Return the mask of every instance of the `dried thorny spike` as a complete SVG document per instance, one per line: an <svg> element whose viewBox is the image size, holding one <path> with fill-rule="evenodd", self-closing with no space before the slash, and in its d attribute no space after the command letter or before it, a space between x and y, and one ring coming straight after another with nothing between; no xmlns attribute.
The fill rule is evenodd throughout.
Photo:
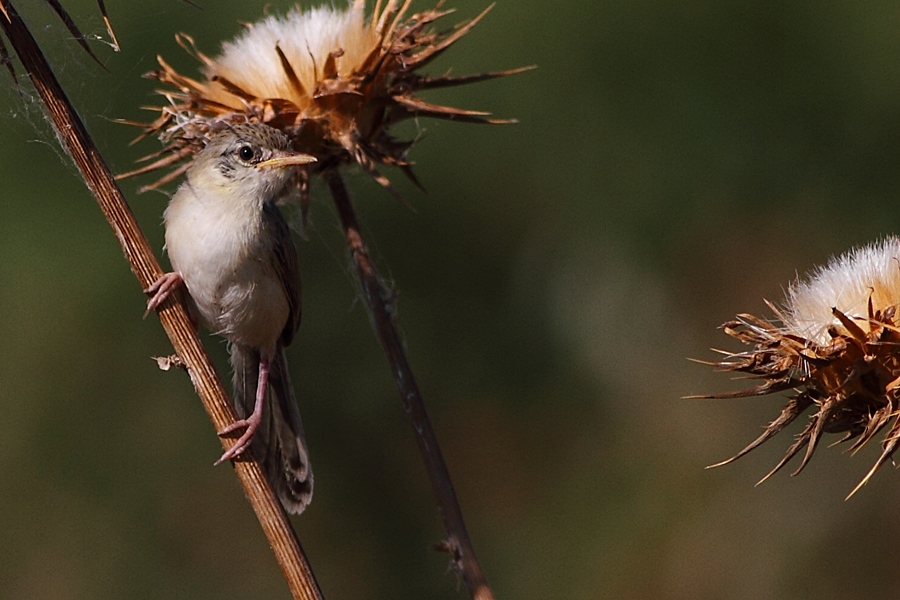
<svg viewBox="0 0 900 600"><path fill-rule="evenodd" d="M720 466L736 460L770 439L811 408L813 412L782 460L759 483L776 473L794 456L805 449L801 462L793 474L799 473L810 460L823 434L829 433L844 434L834 444L853 441L848 450L853 454L887 427L880 457L850 495L856 492L893 453L900 442L900 325L897 311L900 304L900 238L893 237L833 259L826 267L816 270L806 281L794 283L789 289L785 306L780 310L771 305L778 324L745 314L721 326L727 334L750 346L752 350L735 353L724 352L726 359L710 364L722 370L744 373L761 381L757 386L741 391L700 396L695 398L731 398L761 395L791 389L795 391L779 416L767 426L761 435L732 458L710 466Z"/></svg>
<svg viewBox="0 0 900 600"><path fill-rule="evenodd" d="M91 58L105 70L105 66L93 52L87 44L83 35L69 14L58 0L43 0L47 5L51 7L77 42ZM0 37L0 65L4 65L10 74L16 87L18 88L18 80L12 59ZM111 44L115 51L119 52L120 48L107 13L103 0L97 0L99 9L111 39ZM0 5L0 10L6 19L10 18L5 8Z"/></svg>
<svg viewBox="0 0 900 600"><path fill-rule="evenodd" d="M323 7L303 11L296 7L283 17L270 16L250 26L232 42L225 42L218 57L210 58L198 50L189 36L182 34L177 37L178 44L201 63L202 78L196 79L181 75L159 56L160 69L146 75L164 85L159 93L167 99L155 121L143 125L144 135L158 135L165 146L165 155L143 167L119 177L127 177L162 168L184 169L183 161L191 161L212 134L232 124L246 121L263 122L282 131L291 138L295 149L318 159L297 183L302 206L306 204L309 177L348 164L357 164L389 192L398 195L388 178L379 171L380 166L397 167L419 187L406 156L413 142L397 139L391 132L392 125L411 118L428 117L477 123L504 123L512 121L489 119L489 113L433 104L416 95L423 90L476 82L521 72L526 68L455 78L447 73L433 78L418 72L467 33L488 11L443 33L433 30L434 23L451 12L437 7L407 17L411 1L386 0L377 2L369 20L364 17L364 1L357 0L345 10ZM155 189L172 179L165 175L143 189Z"/></svg>
<svg viewBox="0 0 900 600"><path fill-rule="evenodd" d="M91 58L106 71L106 67L93 52L88 45L74 21L58 0L44 0L54 11L78 43ZM108 20L106 16L105 8L100 1L100 9L108 25ZM117 43L115 46L118 49Z"/></svg>
<svg viewBox="0 0 900 600"><path fill-rule="evenodd" d="M99 9L103 18L104 23L108 31L113 49L118 52L121 48L114 31L110 20L103 0L97 0Z"/></svg>

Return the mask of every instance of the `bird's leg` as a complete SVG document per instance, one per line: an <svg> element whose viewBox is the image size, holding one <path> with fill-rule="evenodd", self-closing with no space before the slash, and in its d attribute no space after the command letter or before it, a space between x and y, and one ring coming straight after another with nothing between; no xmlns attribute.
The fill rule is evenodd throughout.
<svg viewBox="0 0 900 600"><path fill-rule="evenodd" d="M253 413L245 419L240 419L231 424L218 433L220 437L241 428L246 428L240 438L227 450L222 455L215 464L234 458L244 452L251 442L255 433L261 422L269 372L269 356L261 351L260 355L258 383Z"/></svg>
<svg viewBox="0 0 900 600"><path fill-rule="evenodd" d="M148 302L144 317L164 302L183 282L182 275L178 272L168 272L159 277L152 285L143 291L147 294L151 296Z"/></svg>

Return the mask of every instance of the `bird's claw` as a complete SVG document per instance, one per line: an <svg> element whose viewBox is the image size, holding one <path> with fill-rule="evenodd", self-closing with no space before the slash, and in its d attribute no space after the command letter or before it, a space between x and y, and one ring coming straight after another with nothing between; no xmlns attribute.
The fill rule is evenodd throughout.
<svg viewBox="0 0 900 600"><path fill-rule="evenodd" d="M145 317L153 310L162 304L179 286L183 284L183 279L180 273L176 272L167 272L160 277L143 292L150 295L144 315Z"/></svg>
<svg viewBox="0 0 900 600"><path fill-rule="evenodd" d="M246 419L240 419L229 425L217 433L221 438L239 429L245 428L245 430L238 440L227 450L222 455L213 465L218 465L226 460L230 460L239 456L245 451L250 444L260 423L260 419L254 418L255 414Z"/></svg>

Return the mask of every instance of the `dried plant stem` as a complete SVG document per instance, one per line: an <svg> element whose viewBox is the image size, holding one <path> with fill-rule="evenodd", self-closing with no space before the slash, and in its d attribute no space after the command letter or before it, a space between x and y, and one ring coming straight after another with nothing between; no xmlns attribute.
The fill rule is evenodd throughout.
<svg viewBox="0 0 900 600"><path fill-rule="evenodd" d="M0 0L0 25L26 70L46 107L57 134L76 164L116 235L128 261L142 288L146 288L163 273L122 194L80 119L61 88L38 45L9 0ZM259 463L249 457L234 463L236 473L279 562L294 598L306 600L321 599L322 595L311 569L289 520L267 481ZM160 320L175 349L188 371L207 412L217 432L234 421L235 416L223 386L193 328L182 304L171 298L159 309ZM223 449L232 443L228 440L223 440Z"/></svg>
<svg viewBox="0 0 900 600"><path fill-rule="evenodd" d="M493 594L487 583L471 542L449 473L405 352L404 346L394 322L393 297L378 275L362 236L354 208L341 175L335 170L328 172L328 183L357 272L373 326L390 364L405 411L414 430L417 443L423 458L448 536L447 542L440 547L451 554L454 566L474 600L493 600Z"/></svg>

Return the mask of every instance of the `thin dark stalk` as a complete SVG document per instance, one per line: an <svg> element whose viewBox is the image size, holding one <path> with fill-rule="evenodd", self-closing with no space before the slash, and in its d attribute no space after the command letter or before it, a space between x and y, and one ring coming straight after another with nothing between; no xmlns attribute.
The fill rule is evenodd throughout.
<svg viewBox="0 0 900 600"><path fill-rule="evenodd" d="M38 45L9 0L0 0L0 26L30 77L46 108L57 134L76 164L84 180L94 195L120 243L131 268L144 290L163 273L122 194L80 119L59 84ZM322 595L291 523L272 490L258 461L249 457L234 463L234 469L282 569L293 597L299 600L320 600ZM194 330L183 305L173 297L159 309L159 318L177 353L187 370L216 430L221 430L236 419L233 409L222 384ZM222 440L223 448L230 446L231 440ZM222 552L230 552L231 548L223 547Z"/></svg>
<svg viewBox="0 0 900 600"><path fill-rule="evenodd" d="M440 548L451 554L454 567L474 600L493 600L493 594L487 583L480 564L475 554L449 473L406 355L405 349L394 321L393 294L383 283L374 265L362 236L353 205L343 179L335 169L328 174L328 183L357 272L373 326L391 367L404 409L414 430L417 443L425 464L428 474L448 536Z"/></svg>

